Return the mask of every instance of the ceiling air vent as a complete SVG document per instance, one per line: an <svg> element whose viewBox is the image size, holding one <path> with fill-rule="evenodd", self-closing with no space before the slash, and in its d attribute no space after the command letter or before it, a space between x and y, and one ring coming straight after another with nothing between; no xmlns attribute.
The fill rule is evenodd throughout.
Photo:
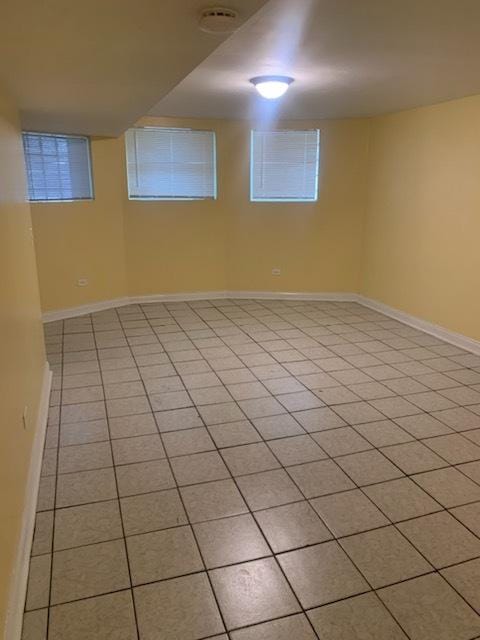
<svg viewBox="0 0 480 640"><path fill-rule="evenodd" d="M232 9L217 7L203 10L200 17L200 30L210 33L231 33L236 29L238 20L238 14Z"/></svg>

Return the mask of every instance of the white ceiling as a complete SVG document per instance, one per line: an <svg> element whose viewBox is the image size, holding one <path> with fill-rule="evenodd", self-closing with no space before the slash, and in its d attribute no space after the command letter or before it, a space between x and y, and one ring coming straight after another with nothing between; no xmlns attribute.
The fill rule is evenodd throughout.
<svg viewBox="0 0 480 640"><path fill-rule="evenodd" d="M156 102L179 82L226 38L204 33L198 27L198 12L210 3L205 0L3 0L1 4L0 37L0 83L7 86L19 106L24 129L103 135L117 135L146 113ZM264 4L266 0L241 0L239 11L240 21L247 19Z"/></svg>
<svg viewBox="0 0 480 640"><path fill-rule="evenodd" d="M264 116L267 109L276 116L291 119L370 116L447 100L480 92L480 0L271 0L202 62L150 111L150 115L194 117L255 118ZM273 105L257 97L248 80L253 76L279 73L293 76L295 81L284 98Z"/></svg>

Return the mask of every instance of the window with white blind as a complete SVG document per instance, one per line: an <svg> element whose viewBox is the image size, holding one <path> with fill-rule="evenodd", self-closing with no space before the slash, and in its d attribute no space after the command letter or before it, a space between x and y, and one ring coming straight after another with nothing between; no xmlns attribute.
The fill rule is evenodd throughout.
<svg viewBox="0 0 480 640"><path fill-rule="evenodd" d="M216 199L216 156L214 132L188 129L146 127L127 130L126 137L127 169L129 198L141 200L183 200Z"/></svg>
<svg viewBox="0 0 480 640"><path fill-rule="evenodd" d="M310 130L300 131L294 130L258 131L252 130L251 135L251 176L250 181L251 201L300 202L316 201L318 194L319 149L319 130Z"/></svg>
<svg viewBox="0 0 480 640"><path fill-rule="evenodd" d="M29 201L64 201L87 200L93 199L93 188L91 170L89 141L88 137L55 134L23 132L23 141L28 185Z"/></svg>

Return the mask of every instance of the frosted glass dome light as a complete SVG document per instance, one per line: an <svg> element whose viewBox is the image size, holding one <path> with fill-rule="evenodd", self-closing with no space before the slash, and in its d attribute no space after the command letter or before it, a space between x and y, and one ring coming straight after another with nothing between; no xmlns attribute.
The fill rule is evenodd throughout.
<svg viewBox="0 0 480 640"><path fill-rule="evenodd" d="M279 98L286 93L289 86L294 80L293 78L285 76L259 76L251 79L250 81L255 87L258 92L262 97L270 100Z"/></svg>

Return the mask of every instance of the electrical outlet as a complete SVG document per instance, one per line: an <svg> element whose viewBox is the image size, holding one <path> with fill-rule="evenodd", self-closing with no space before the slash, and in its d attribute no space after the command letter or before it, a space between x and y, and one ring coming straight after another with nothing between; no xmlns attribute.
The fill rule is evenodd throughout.
<svg viewBox="0 0 480 640"><path fill-rule="evenodd" d="M272 271L272 275L275 276L280 276L281 274L281 269L279 268L273 268Z"/></svg>
<svg viewBox="0 0 480 640"><path fill-rule="evenodd" d="M23 415L22 414L23 427L25 431L28 427L27 419L28 415L28 406L24 406Z"/></svg>
<svg viewBox="0 0 480 640"><path fill-rule="evenodd" d="M87 278L79 278L77 281L77 286L82 287L88 286L88 284L89 282Z"/></svg>

